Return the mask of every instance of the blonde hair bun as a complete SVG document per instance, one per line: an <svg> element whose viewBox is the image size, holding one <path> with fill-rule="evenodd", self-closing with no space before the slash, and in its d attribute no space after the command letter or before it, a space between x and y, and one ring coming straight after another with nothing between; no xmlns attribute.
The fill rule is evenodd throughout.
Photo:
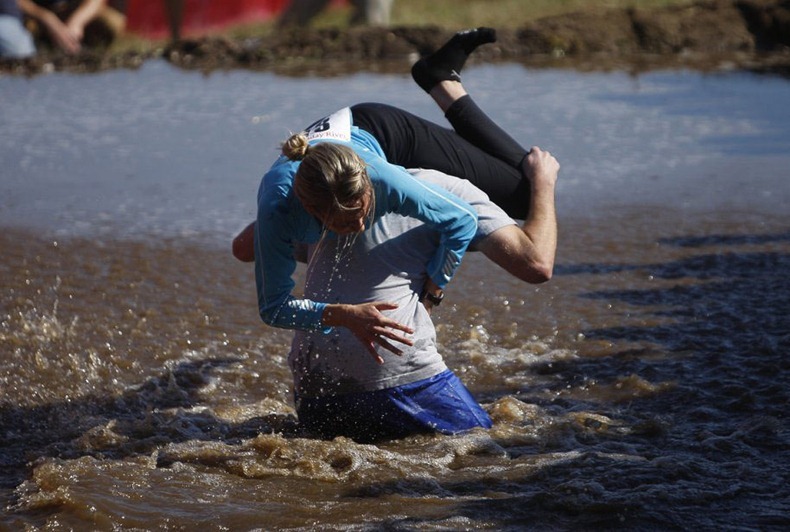
<svg viewBox="0 0 790 532"><path fill-rule="evenodd" d="M282 154L292 161L301 161L306 155L309 149L309 145L307 137L303 131L292 135L281 145Z"/></svg>

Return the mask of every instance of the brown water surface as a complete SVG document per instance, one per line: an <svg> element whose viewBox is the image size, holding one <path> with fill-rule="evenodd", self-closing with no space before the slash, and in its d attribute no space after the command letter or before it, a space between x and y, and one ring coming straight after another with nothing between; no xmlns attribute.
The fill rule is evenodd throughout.
<svg viewBox="0 0 790 532"><path fill-rule="evenodd" d="M521 284L478 255L469 255L436 316L442 353L494 418L494 428L459 436L422 436L375 445L305 438L295 420L285 359L291 334L263 326L257 317L252 269L229 256L229 238L252 217L256 184L289 112L308 123L306 107L317 90L326 90L328 106L375 91L379 98L432 112L406 80L368 75L336 80L281 80L273 76L240 73L204 78L160 66L134 73L0 80L0 90L21 98L29 112L0 111L17 129L0 135L4 163L0 214L0 503L4 508L0 528L57 530L409 529L747 528L780 530L789 524L788 335L790 240L787 118L790 86L777 80L737 75L708 78L689 73L668 73L636 79L615 74L594 76L494 67L470 71L470 77L496 77L507 99L527 102L517 114L481 82L475 93L508 129L555 151L563 164L559 194L561 240L554 280L538 287ZM98 103L73 116L87 91ZM31 105L31 93L42 102L40 111Z"/></svg>

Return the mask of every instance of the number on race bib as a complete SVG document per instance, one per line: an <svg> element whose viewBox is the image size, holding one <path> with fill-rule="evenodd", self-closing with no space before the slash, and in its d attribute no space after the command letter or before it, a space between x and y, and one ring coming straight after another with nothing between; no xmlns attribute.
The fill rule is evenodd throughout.
<svg viewBox="0 0 790 532"><path fill-rule="evenodd" d="M305 129L308 140L329 139L350 142L351 138L351 115L350 108L346 107L336 112L329 116L316 121Z"/></svg>
<svg viewBox="0 0 790 532"><path fill-rule="evenodd" d="M308 136L315 133L319 133L327 131L330 129L330 124L329 117L325 117L315 122L306 128L305 131Z"/></svg>

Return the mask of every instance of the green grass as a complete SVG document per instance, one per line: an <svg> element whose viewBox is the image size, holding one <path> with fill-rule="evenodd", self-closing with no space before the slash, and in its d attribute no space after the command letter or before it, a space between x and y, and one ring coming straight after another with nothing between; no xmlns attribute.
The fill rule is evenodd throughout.
<svg viewBox="0 0 790 532"><path fill-rule="evenodd" d="M689 4L692 0L395 0L392 16L392 25L434 25L451 29L464 27L487 26L498 28L514 28L535 19L578 11L605 8L641 7L645 9L670 5Z"/></svg>
<svg viewBox="0 0 790 532"><path fill-rule="evenodd" d="M646 9L676 5L690 4L694 0L394 0L391 26L436 26L452 30L469 27L486 26L503 29L520 27L531 20L585 10L637 7ZM350 8L341 7L327 10L315 19L311 25L321 28L347 28ZM166 42L150 41L131 35L121 37L112 47L110 51L144 51L161 46ZM229 28L224 33L233 38L265 34L273 30L273 21L264 23L250 24Z"/></svg>

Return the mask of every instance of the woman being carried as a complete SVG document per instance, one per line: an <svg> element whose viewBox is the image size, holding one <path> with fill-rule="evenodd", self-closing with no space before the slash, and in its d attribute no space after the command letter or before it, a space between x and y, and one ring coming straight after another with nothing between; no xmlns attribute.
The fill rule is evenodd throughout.
<svg viewBox="0 0 790 532"><path fill-rule="evenodd" d="M284 154L264 177L259 192L259 209L255 237L256 277L261 318L270 325L307 330L326 329L333 326L347 326L378 360L375 343L398 354L399 350L390 341L411 345L409 339L398 332L411 333L410 329L385 317L380 311L393 308L391 304L332 305L291 297L294 242L317 242L325 228L338 234L362 232L372 217L377 218L389 211L419 218L440 232L442 244L428 267L430 277L423 292L438 296L455 271L475 230L475 213L466 203L437 187L421 182L400 168L432 168L467 179L478 186L515 219L527 217L531 186L524 171L527 151L506 134L477 107L461 85L458 74L470 53L479 45L495 41L495 31L485 28L460 32L435 53L417 62L412 71L415 81L436 100L455 130L447 129L388 105L365 103L342 110L309 126L304 133L294 136L284 144ZM251 226L234 241L234 254L249 241Z"/></svg>

